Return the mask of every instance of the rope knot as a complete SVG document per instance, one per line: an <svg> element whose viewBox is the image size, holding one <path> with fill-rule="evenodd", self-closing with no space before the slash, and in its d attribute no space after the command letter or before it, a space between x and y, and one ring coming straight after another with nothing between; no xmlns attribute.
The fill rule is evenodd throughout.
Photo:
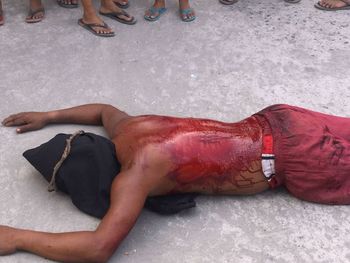
<svg viewBox="0 0 350 263"><path fill-rule="evenodd" d="M52 176L50 182L48 186L48 190L49 192L56 191L56 186L55 181L58 170L59 170L63 163L69 155L71 150L71 144L72 142L76 137L85 133L83 130L79 130L73 134L67 139L66 140L66 145L63 153L60 160L57 162L54 168Z"/></svg>

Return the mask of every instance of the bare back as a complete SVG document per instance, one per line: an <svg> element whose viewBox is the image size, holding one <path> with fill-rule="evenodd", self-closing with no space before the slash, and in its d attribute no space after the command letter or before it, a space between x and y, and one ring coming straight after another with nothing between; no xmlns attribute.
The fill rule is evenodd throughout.
<svg viewBox="0 0 350 263"><path fill-rule="evenodd" d="M206 119L180 118L151 115L130 118L120 125L113 141L116 145L117 155L124 170L136 164L151 166L156 185L150 195L158 195L182 192L195 192L211 194L253 194L267 189L268 185L262 174L261 159L262 130L255 118L251 117L236 123L225 123Z"/></svg>

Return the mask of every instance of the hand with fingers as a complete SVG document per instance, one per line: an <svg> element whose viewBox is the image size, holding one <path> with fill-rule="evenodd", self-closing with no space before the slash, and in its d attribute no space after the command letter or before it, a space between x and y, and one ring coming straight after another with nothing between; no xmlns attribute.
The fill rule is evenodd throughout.
<svg viewBox="0 0 350 263"><path fill-rule="evenodd" d="M42 128L47 124L48 124L48 113L44 112L25 112L12 115L11 115L2 121L2 125L7 126L5 127L10 127L19 126L16 130L17 133L22 133L30 131L38 130Z"/></svg>

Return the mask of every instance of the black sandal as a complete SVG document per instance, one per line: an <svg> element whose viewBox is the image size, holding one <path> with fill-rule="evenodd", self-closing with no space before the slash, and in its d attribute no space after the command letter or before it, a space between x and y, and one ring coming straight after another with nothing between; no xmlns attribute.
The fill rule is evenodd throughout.
<svg viewBox="0 0 350 263"><path fill-rule="evenodd" d="M113 31L108 33L99 33L94 30L94 27L99 27L108 29L110 28L104 21L103 24L90 23L86 23L82 20L84 19L79 19L78 22L78 24L90 32L97 36L102 37L114 37L115 35L115 33Z"/></svg>
<svg viewBox="0 0 350 263"><path fill-rule="evenodd" d="M129 14L123 10L119 11L121 12L114 12L104 13L100 11L99 13L104 16L108 17L117 21L121 23L122 23L130 25L134 25L137 21L137 20ZM125 16L130 18L132 17L132 20L129 21L122 18L119 16Z"/></svg>

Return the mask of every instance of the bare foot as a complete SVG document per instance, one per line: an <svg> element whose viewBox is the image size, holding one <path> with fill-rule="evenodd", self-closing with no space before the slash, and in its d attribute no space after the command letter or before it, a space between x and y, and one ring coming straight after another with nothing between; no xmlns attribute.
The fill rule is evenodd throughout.
<svg viewBox="0 0 350 263"><path fill-rule="evenodd" d="M30 0L30 9L28 14L25 20L28 23L34 23L42 21L44 17L45 13L44 8L41 2L41 0Z"/></svg>
<svg viewBox="0 0 350 263"><path fill-rule="evenodd" d="M123 10L117 6L116 6L112 0L103 0L105 1L101 1L100 14L108 14L113 13L113 15L116 19L117 21L122 22L131 23L134 21L136 22L135 18L127 13Z"/></svg>
<svg viewBox="0 0 350 263"><path fill-rule="evenodd" d="M57 0L58 5L62 6L60 7L71 8L77 8L78 6L78 0Z"/></svg>
<svg viewBox="0 0 350 263"><path fill-rule="evenodd" d="M78 22L78 24L95 35L102 37L111 37L115 36L115 34L106 23L101 24L87 23L84 22L83 19L79 19Z"/></svg>
<svg viewBox="0 0 350 263"><path fill-rule="evenodd" d="M90 16L85 14L84 15L83 17L80 21L84 22L82 23L79 22L79 24L83 26L83 24L87 25L90 25L90 28L98 35L114 35L114 31L108 26L106 24L102 19L95 14Z"/></svg>
<svg viewBox="0 0 350 263"><path fill-rule="evenodd" d="M333 9L345 7L349 5L350 5L350 0L348 4L346 0L322 0L318 2L319 5L326 8Z"/></svg>
<svg viewBox="0 0 350 263"><path fill-rule="evenodd" d="M165 11L165 0L155 0L155 1L152 7L147 10L146 11L144 17L146 20L153 21L157 20Z"/></svg>
<svg viewBox="0 0 350 263"><path fill-rule="evenodd" d="M125 9L129 7L129 1L127 0L113 0L114 4L121 8Z"/></svg>
<svg viewBox="0 0 350 263"><path fill-rule="evenodd" d="M194 10L190 7L189 2L189 0L179 0L180 12L181 19L186 22L188 22L192 21L196 18Z"/></svg>

